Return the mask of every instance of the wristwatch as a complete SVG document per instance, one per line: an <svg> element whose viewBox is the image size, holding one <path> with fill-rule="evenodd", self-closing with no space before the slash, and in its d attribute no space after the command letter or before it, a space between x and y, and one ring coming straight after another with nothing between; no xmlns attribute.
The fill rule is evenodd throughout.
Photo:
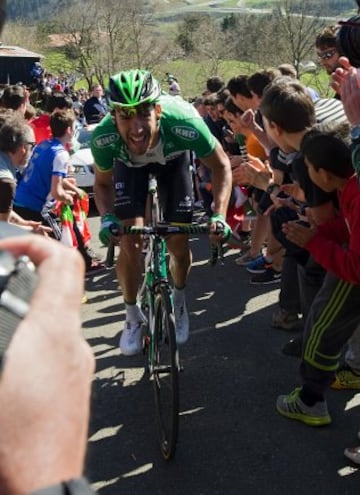
<svg viewBox="0 0 360 495"><path fill-rule="evenodd" d="M352 127L350 132L351 140L354 142L360 141L360 125L357 125Z"/></svg>
<svg viewBox="0 0 360 495"><path fill-rule="evenodd" d="M273 193L275 189L279 189L279 193L280 191L280 185L279 185L275 183L270 183L267 188L266 191L269 195L273 194Z"/></svg>

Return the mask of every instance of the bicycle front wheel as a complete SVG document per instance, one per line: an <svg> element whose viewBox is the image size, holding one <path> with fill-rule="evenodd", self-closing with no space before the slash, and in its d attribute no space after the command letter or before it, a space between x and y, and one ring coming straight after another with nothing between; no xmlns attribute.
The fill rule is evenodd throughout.
<svg viewBox="0 0 360 495"><path fill-rule="evenodd" d="M161 452L165 460L170 460L175 454L178 432L179 410L179 357L176 343L175 330L175 322L168 285L159 285L155 298L154 327L154 353L153 378L155 401L155 409L157 418L159 439Z"/></svg>

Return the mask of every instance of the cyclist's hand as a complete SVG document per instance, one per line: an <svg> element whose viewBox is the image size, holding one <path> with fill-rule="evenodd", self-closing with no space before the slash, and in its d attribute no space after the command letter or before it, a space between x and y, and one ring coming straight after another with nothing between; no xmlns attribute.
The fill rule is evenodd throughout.
<svg viewBox="0 0 360 495"><path fill-rule="evenodd" d="M213 214L209 220L209 224L211 229L211 232L215 233L218 229L222 231L222 233L215 237L223 241L227 241L230 237L232 232L231 228L227 223L223 215L218 213L217 214Z"/></svg>
<svg viewBox="0 0 360 495"><path fill-rule="evenodd" d="M113 234L111 228L114 227L121 227L122 225L121 221L113 214L111 213L106 213L106 214L102 216L99 234L99 238L103 245L107 246L110 242L110 241L113 236Z"/></svg>

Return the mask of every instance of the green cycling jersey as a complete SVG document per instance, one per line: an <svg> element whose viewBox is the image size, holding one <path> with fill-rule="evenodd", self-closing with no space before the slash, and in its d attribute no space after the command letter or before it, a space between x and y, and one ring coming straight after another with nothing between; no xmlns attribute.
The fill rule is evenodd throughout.
<svg viewBox="0 0 360 495"><path fill-rule="evenodd" d="M121 138L111 115L109 114L100 122L92 134L91 149L97 168L104 172L112 170L114 159L119 159L131 167L137 167L156 162L164 165L169 161L185 150L194 151L197 157L205 158L213 152L217 142L204 121L193 106L178 96L161 95L158 101L162 110L159 123L160 131L160 139L158 144L154 149L150 149L144 156L132 156L126 144Z"/></svg>

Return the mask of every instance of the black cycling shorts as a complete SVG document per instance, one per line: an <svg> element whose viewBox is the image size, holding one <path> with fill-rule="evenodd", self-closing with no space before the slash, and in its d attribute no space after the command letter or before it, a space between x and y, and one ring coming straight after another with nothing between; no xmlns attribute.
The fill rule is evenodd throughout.
<svg viewBox="0 0 360 495"><path fill-rule="evenodd" d="M162 209L164 221L180 223L191 223L193 211L193 187L192 178L190 170L190 153L184 152L175 158L169 161L164 165L153 163L140 167L128 167L125 163L118 159L115 160L113 173L114 177L115 197L114 213L122 220L128 220L137 217L145 217L145 210L148 191L148 183L149 173L153 174L157 177L159 200Z"/></svg>

